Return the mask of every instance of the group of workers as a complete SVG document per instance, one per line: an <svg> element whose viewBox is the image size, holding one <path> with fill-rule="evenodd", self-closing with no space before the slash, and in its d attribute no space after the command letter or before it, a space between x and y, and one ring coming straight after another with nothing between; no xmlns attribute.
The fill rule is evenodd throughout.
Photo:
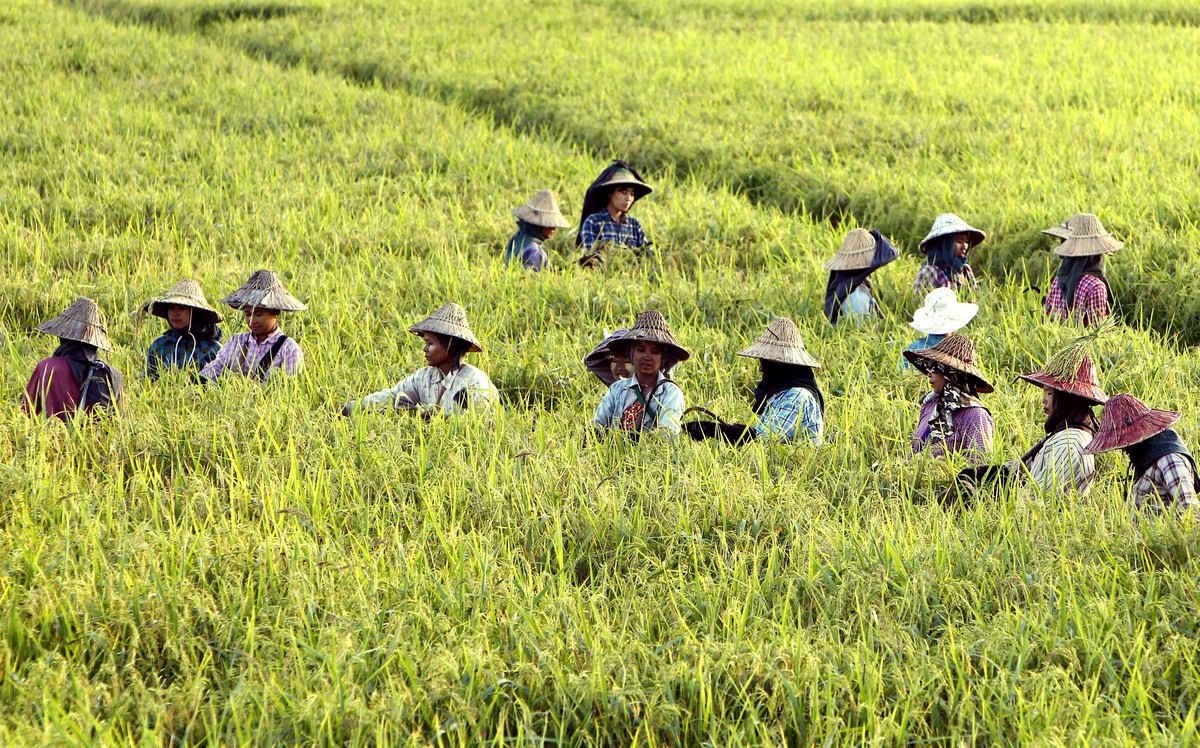
<svg viewBox="0 0 1200 748"><path fill-rule="evenodd" d="M980 464L992 448L994 421L979 396L993 391L970 339L959 332L979 311L978 305L959 301L955 289L974 288L977 280L966 258L985 234L951 213L939 216L921 246L927 256L913 287L925 296L910 325L924 336L903 350L904 365L927 375L932 390L923 398L912 442L913 455L961 455L970 466L958 475L958 484L972 497L983 484L1023 480L1045 491L1087 492L1095 479L1095 453L1122 448L1129 456L1133 475L1131 498L1137 506L1194 508L1200 486L1196 463L1171 427L1181 414L1152 409L1130 394L1108 397L1100 386L1097 368L1082 339L1058 354L1041 370L1020 377L1042 388L1045 437L1019 458L998 466ZM756 440L822 443L826 403L815 373L821 365L807 350L796 323L779 317L740 355L758 360L760 376L753 393L754 426L708 419L684 424L685 396L671 372L690 356L658 311L645 311L628 327L609 335L583 361L608 388L593 414L593 429L638 434L650 432L743 444ZM146 374L152 381L171 368L187 371L203 383L234 374L264 382L275 373L294 374L303 362L302 348L279 328L280 314L307 309L271 271L259 270L221 302L243 313L248 330L222 342L221 313L209 305L198 282L185 279L142 307L169 325L147 351ZM408 329L421 338L427 365L393 386L347 402L341 410L347 417L363 409L413 410L426 417L492 409L499 394L486 373L462 360L482 348L461 306L449 302ZM94 301L82 298L36 330L59 338L59 349L36 365L23 401L26 411L69 420L77 412L121 407L123 391L122 373L99 359L99 351L112 351L101 311ZM1064 260L1046 302L1048 312L1093 326L1108 316L1111 295L1104 274L1104 256L1121 248L1093 215L1079 215L1045 232L1062 240L1056 251ZM578 239L584 250L582 265L596 265L613 247L650 251L641 226L627 213L635 201L652 191L629 165L616 161L588 188ZM895 259L897 248L876 230L853 229L826 267L830 272L824 312L832 323L880 314L869 281L870 273ZM543 191L515 210L519 229L506 246L506 260L537 270L547 265L542 242L566 223L551 192ZM1099 421L1092 408L1104 405Z"/></svg>

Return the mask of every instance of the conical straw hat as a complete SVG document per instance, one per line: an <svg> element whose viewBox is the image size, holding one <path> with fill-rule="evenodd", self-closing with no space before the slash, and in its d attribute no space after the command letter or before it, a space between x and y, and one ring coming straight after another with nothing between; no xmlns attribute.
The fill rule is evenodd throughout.
<svg viewBox="0 0 1200 748"><path fill-rule="evenodd" d="M1071 228L1080 217L1081 219L1082 214L1077 214L1072 216L1059 225L1042 230L1041 233L1063 240L1068 239L1071 235Z"/></svg>
<svg viewBox="0 0 1200 748"><path fill-rule="evenodd" d="M868 230L860 228L854 228L848 233L837 253L828 261L824 264L824 268L830 270L850 270L869 268L873 260L877 242Z"/></svg>
<svg viewBox="0 0 1200 748"><path fill-rule="evenodd" d="M1019 379L1074 395L1094 404L1103 405L1109 398L1100 386L1097 367L1090 355L1085 353L1076 360L1067 360L1070 356L1069 350L1064 350L1053 356L1043 369L1038 372L1019 375Z"/></svg>
<svg viewBox="0 0 1200 748"><path fill-rule="evenodd" d="M993 392L994 388L978 366L975 346L970 339L960 333L950 333L942 341L932 348L903 351L904 356L914 367L923 372L930 371L929 363L936 363L971 377L975 382L979 393Z"/></svg>
<svg viewBox="0 0 1200 748"><path fill-rule="evenodd" d="M769 324L764 332L753 345L737 354L741 356L783 363L818 368L822 366L806 349L798 327L795 322L788 318L778 318Z"/></svg>
<svg viewBox="0 0 1200 748"><path fill-rule="evenodd" d="M622 337L619 341L610 342L610 348L622 341L630 345L640 341L654 342L670 349L674 352L676 359L680 362L687 360L691 355L673 336L663 315L656 311L645 311L638 316L634 324Z"/></svg>
<svg viewBox="0 0 1200 748"><path fill-rule="evenodd" d="M566 228L570 225L560 211L555 193L549 190L540 190L534 194L526 204L514 208L511 212L515 217L533 225L552 228Z"/></svg>
<svg viewBox="0 0 1200 748"><path fill-rule="evenodd" d="M1085 454L1097 454L1134 445L1168 429L1181 418L1181 413L1150 408L1137 398L1129 394L1122 393L1112 396L1105 405L1099 428L1092 441L1084 450Z"/></svg>
<svg viewBox="0 0 1200 748"><path fill-rule="evenodd" d="M1069 237L1052 251L1060 257L1077 257L1109 254L1118 250L1124 246L1123 242L1117 240L1108 233L1098 218L1092 214L1083 214L1071 223Z"/></svg>
<svg viewBox="0 0 1200 748"><path fill-rule="evenodd" d="M289 293L275 274L267 270L256 270L244 285L222 300L222 302L236 309L259 308L281 311L305 311L308 307Z"/></svg>
<svg viewBox="0 0 1200 748"><path fill-rule="evenodd" d="M465 310L456 303L447 303L425 318L409 327L409 331L417 335L421 335L426 332L458 338L470 344L469 352L481 352L483 349L470 327Z"/></svg>
<svg viewBox="0 0 1200 748"><path fill-rule="evenodd" d="M592 188L594 190L622 186L630 186L634 187L635 199L640 199L652 193L653 188L636 177L632 172L627 169L622 168L616 170L608 179Z"/></svg>
<svg viewBox="0 0 1200 748"><path fill-rule="evenodd" d="M937 215L929 232L920 244L920 248L924 250L925 245L932 240L944 236L965 233L970 237L969 246L974 247L983 241L987 237L984 232L967 224L963 219L951 213Z"/></svg>
<svg viewBox="0 0 1200 748"><path fill-rule="evenodd" d="M114 351L107 333L104 316L97 303L89 298L80 298L69 306L58 316L36 327L36 331L59 338L87 344L108 352Z"/></svg>
<svg viewBox="0 0 1200 748"><path fill-rule="evenodd" d="M221 322L224 317L209 305L200 285L196 280L180 280L163 295L146 302L141 309L142 314L148 312L152 315L167 319L166 306L171 305L185 306L202 313L200 316L212 323Z"/></svg>
<svg viewBox="0 0 1200 748"><path fill-rule="evenodd" d="M956 292L952 289L944 287L932 290L926 295L923 306L915 311L910 327L927 335L945 335L960 329L970 322L979 311L979 306L972 303L958 302Z"/></svg>

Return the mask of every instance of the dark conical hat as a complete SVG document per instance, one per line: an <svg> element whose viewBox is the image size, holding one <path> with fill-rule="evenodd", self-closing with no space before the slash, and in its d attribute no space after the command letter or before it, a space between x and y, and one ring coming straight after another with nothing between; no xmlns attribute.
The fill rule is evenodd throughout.
<svg viewBox="0 0 1200 748"><path fill-rule="evenodd" d="M957 333L951 333L935 346L931 348L903 351L904 356L914 367L923 372L928 372L930 363L936 363L968 376L974 380L980 393L994 392L994 388L977 364L977 357L974 343L967 336Z"/></svg>
<svg viewBox="0 0 1200 748"><path fill-rule="evenodd" d="M672 350L675 354L675 358L681 362L687 360L691 354L674 338L663 315L656 311L645 311L638 316L633 326L624 334L620 340L610 343L610 347L619 342L623 342L630 346L639 341L655 342Z"/></svg>
<svg viewBox="0 0 1200 748"><path fill-rule="evenodd" d="M1056 354L1041 371L1019 375L1020 379L1077 396L1093 404L1102 405L1109 399L1100 385L1097 367L1090 355L1085 354L1075 362L1065 362L1055 359L1062 359L1062 355ZM1062 370L1067 365L1067 371Z"/></svg>

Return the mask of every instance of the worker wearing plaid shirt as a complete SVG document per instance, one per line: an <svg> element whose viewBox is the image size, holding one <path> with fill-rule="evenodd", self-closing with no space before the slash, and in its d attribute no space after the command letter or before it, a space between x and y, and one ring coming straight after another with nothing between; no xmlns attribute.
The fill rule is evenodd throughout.
<svg viewBox="0 0 1200 748"><path fill-rule="evenodd" d="M627 163L615 161L590 185L585 194L579 230L575 241L584 251L579 263L584 267L594 267L602 261L604 251L613 246L622 246L646 255L652 249L638 221L628 214L635 202L653 191Z"/></svg>
<svg viewBox="0 0 1200 748"><path fill-rule="evenodd" d="M1161 507L1171 505L1180 510L1196 508L1200 502L1197 497L1196 483L1197 479L1195 466L1190 455L1178 453L1170 453L1159 458L1132 484L1130 492L1131 501L1136 508L1159 512Z"/></svg>
<svg viewBox="0 0 1200 748"><path fill-rule="evenodd" d="M914 283L914 291L921 296L937 288L948 287L953 289L966 288L974 290L978 286L976 278L970 265L965 263L961 270L953 276L940 266L925 263L919 270Z"/></svg>
<svg viewBox="0 0 1200 748"><path fill-rule="evenodd" d="M641 249L648 244L645 234L637 219L626 214L618 220L606 210L591 215L584 221L579 230L585 257L594 257L610 246L622 246L633 249Z"/></svg>
<svg viewBox="0 0 1200 748"><path fill-rule="evenodd" d="M1074 293L1073 303L1068 305L1059 277L1054 278L1045 301L1045 310L1048 315L1062 321L1073 320L1085 326L1093 326L1105 320L1110 315L1109 295L1110 291L1106 283L1095 275L1085 274L1078 280Z"/></svg>
<svg viewBox="0 0 1200 748"><path fill-rule="evenodd" d="M816 397L807 387L795 387L772 395L766 402L754 428L756 437L760 439L775 439L783 441L791 441L801 437L815 445L821 444L823 437L823 415Z"/></svg>
<svg viewBox="0 0 1200 748"><path fill-rule="evenodd" d="M296 374L303 362L303 354L299 345L294 339L287 337L277 327L260 341L253 332L244 332L233 335L228 344L221 349L216 358L201 371L201 377L212 380L229 373L235 373L264 381L275 370L283 370L286 375ZM273 352L274 356L268 362L263 360Z"/></svg>

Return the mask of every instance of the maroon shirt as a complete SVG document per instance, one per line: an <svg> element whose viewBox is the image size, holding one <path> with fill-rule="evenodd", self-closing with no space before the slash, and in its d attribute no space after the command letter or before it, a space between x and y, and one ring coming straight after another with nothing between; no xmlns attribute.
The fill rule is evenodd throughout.
<svg viewBox="0 0 1200 748"><path fill-rule="evenodd" d="M76 411L82 394L73 376L67 359L59 357L51 357L42 360L36 366L27 386L23 407L26 413L57 417L66 422Z"/></svg>

